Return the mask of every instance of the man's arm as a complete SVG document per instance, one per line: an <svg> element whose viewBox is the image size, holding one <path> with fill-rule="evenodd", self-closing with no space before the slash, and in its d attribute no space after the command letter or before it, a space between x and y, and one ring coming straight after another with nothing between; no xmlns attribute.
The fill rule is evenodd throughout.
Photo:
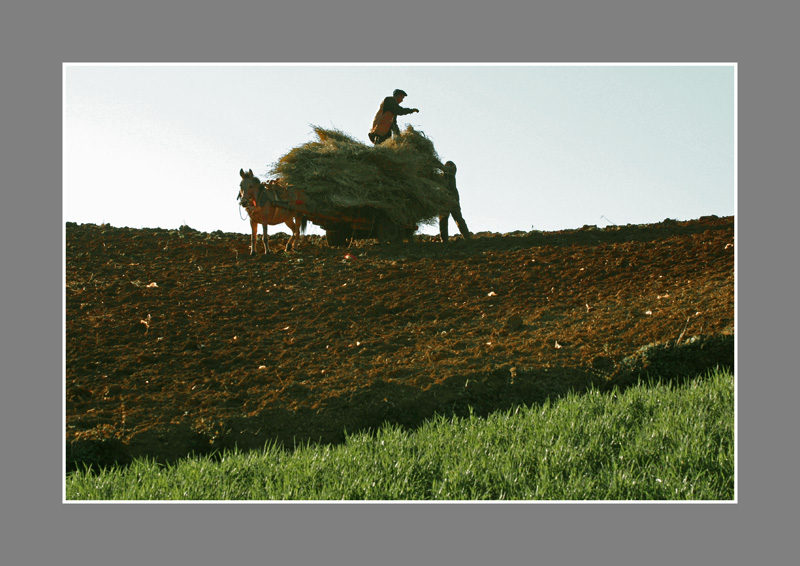
<svg viewBox="0 0 800 566"><path fill-rule="evenodd" d="M384 103L384 111L389 111L396 115L405 115L417 112L420 112L415 108L405 108L401 107L399 103L392 97L388 97Z"/></svg>

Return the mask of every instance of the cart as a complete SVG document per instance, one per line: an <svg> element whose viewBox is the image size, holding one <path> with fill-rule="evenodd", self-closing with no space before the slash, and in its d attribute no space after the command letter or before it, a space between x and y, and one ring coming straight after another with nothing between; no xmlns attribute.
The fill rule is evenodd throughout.
<svg viewBox="0 0 800 566"><path fill-rule="evenodd" d="M418 227L417 225L399 225L378 208L366 206L336 209L328 207L319 207L306 197L305 192L291 186L288 191L263 191L263 196L272 206L291 211L325 230L327 243L333 247L346 246L356 240L376 238L381 245L398 243L411 238ZM268 181L267 187L276 185L286 189L279 181Z"/></svg>

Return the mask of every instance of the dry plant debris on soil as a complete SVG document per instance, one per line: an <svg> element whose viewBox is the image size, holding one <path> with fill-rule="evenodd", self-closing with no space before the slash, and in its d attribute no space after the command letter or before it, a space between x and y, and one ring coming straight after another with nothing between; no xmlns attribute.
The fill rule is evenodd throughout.
<svg viewBox="0 0 800 566"><path fill-rule="evenodd" d="M140 229L66 223L66 427L67 465L126 463L140 455L163 461L225 448L259 448L274 440L286 446L309 441L340 442L348 432L378 427L386 421L413 427L436 414L484 413L522 403L534 403L588 387L622 386L652 371L666 377L733 364L734 310L734 218L712 216L686 222L667 220L658 224L510 234L479 233L470 243L458 238L445 245L426 235L412 243L382 247L367 239L347 248L329 248L321 236L305 236L295 253L283 254L285 234L271 237L271 254L248 257L248 235L194 230Z"/></svg>

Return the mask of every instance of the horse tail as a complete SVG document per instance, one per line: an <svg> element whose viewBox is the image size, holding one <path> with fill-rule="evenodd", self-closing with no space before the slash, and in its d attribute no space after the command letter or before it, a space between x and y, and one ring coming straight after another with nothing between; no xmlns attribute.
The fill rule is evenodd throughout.
<svg viewBox="0 0 800 566"><path fill-rule="evenodd" d="M301 221L300 230L302 234L305 234L308 220L306 216L301 216Z"/></svg>

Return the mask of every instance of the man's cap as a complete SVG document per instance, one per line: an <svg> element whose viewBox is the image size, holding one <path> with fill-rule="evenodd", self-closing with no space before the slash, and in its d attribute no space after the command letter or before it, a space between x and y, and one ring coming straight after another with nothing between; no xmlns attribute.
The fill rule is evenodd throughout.
<svg viewBox="0 0 800 566"><path fill-rule="evenodd" d="M405 97L406 96L408 96L406 92L400 89L395 89L393 92L393 96L397 97L395 96L401 95Z"/></svg>

